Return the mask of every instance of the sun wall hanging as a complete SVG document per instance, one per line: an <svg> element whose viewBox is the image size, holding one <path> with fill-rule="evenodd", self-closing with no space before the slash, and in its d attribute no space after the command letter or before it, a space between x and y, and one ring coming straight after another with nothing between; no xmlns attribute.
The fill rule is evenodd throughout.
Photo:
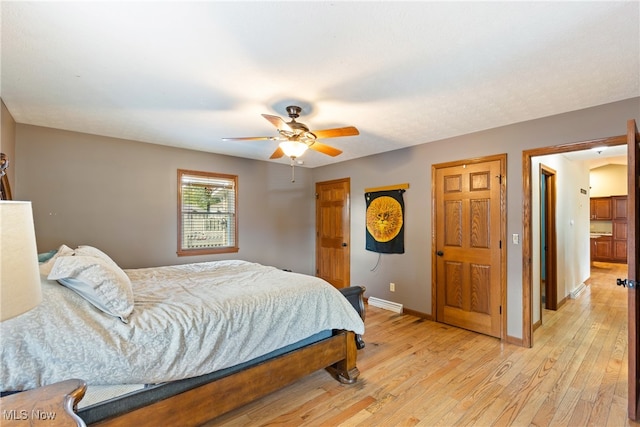
<svg viewBox="0 0 640 427"><path fill-rule="evenodd" d="M365 189L366 211L366 245L365 249L371 251L379 253L394 253L399 254L404 253L404 205L403 194L409 186L408 184L401 184L393 186Z"/></svg>

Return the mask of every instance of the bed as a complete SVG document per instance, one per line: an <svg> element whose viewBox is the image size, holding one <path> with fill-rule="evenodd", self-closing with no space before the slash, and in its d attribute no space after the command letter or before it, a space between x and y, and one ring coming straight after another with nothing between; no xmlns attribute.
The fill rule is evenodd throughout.
<svg viewBox="0 0 640 427"><path fill-rule="evenodd" d="M88 425L198 425L271 392L317 370L326 368L337 380L347 384L355 382L359 374L356 364L357 350L364 345L361 337L364 332L363 287L353 287L338 291L322 279L241 260L230 260L151 268L123 270L99 249L87 246L71 249L63 245L41 263L43 303L35 309L1 324L2 339L0 380L3 392L26 390L72 378L82 379L88 384L87 399L91 397L92 389L133 388L130 392L82 407L77 412Z"/></svg>

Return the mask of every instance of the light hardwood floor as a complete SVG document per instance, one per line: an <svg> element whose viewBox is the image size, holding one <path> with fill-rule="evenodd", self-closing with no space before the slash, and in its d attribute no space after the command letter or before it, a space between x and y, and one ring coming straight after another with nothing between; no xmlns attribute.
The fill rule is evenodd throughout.
<svg viewBox="0 0 640 427"><path fill-rule="evenodd" d="M615 277L626 277L626 265L595 263L587 288L574 300L568 300L557 312L545 311L542 326L535 331L533 348L529 349L503 343L496 339L408 315L401 315L373 307L367 307L365 349L359 351L358 367L362 373L355 385L342 385L332 379L326 371L319 371L277 392L212 421L208 426L444 426L463 425L486 426L612 426L639 425L627 419L627 290L615 285Z"/></svg>

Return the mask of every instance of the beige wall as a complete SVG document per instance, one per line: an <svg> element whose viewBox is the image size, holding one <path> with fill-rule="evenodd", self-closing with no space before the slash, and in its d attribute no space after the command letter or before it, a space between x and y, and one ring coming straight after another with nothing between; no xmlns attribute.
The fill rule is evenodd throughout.
<svg viewBox="0 0 640 427"><path fill-rule="evenodd" d="M522 284L522 246L511 242L511 235L518 234L521 238L523 227L522 209L523 203L522 150L591 140L599 138L625 134L627 120L632 118L640 123L640 99L636 98L601 106L525 122L425 144L410 148L314 169L313 176L315 182L351 176L351 282L367 286L367 295L402 303L408 308L431 314L432 255L431 240L431 168L434 164L507 152L507 332L509 336L522 338L522 316L523 299ZM388 185L409 182L411 187L405 193L406 214L405 223L405 255L382 255L380 265L374 271L379 255L365 250L364 217L365 213L364 188ZM396 283L396 291L392 293L388 290L390 281Z"/></svg>
<svg viewBox="0 0 640 427"><path fill-rule="evenodd" d="M41 252L55 248L64 243L70 246L89 244L101 248L123 267L128 268L175 264L218 259L238 258L264 263L305 273L312 273L314 260L313 231L314 196L310 169L296 169L296 183L291 183L289 166L270 162L258 161L40 127L17 124L17 154L20 158L15 196L32 201L38 248ZM238 175L238 189L239 253L215 256L177 257L177 168Z"/></svg>
<svg viewBox="0 0 640 427"><path fill-rule="evenodd" d="M0 98L0 151L6 155L10 162L7 171L7 177L12 190L15 186L15 166L16 162L15 155L15 134L16 124L11 114L2 100Z"/></svg>
<svg viewBox="0 0 640 427"><path fill-rule="evenodd" d="M591 188L590 193L590 197L605 197L619 195L628 195L628 178L627 165L622 165L611 164L592 169L590 173L590 184Z"/></svg>
<svg viewBox="0 0 640 427"><path fill-rule="evenodd" d="M290 183L290 167L272 162L249 160L18 124L16 131L16 154L22 161L16 171L16 191L20 197L33 200L39 250L47 250L59 244L93 244L104 249L126 268L197 261L222 257L179 258L175 255L176 237L176 169L181 168L239 174L240 253L230 256L293 269L305 273L314 272L314 182L351 177L351 283L367 286L367 295L398 302L413 310L431 314L431 169L433 164L507 152L507 334L517 338L522 338L522 247L511 242L512 234L522 235L522 150L625 134L627 119L634 118L640 123L640 100L635 98L606 105L479 132L314 169L298 168L296 183ZM405 255L383 255L377 268L378 255L365 250L364 188L410 182L405 196ZM396 282L396 293L389 292L389 282Z"/></svg>

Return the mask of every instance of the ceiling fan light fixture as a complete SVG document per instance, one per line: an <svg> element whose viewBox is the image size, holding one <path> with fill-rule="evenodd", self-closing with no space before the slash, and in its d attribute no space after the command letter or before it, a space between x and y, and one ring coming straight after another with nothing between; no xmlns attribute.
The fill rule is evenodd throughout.
<svg viewBox="0 0 640 427"><path fill-rule="evenodd" d="M295 120L299 115L302 110L299 106L287 106L287 112L292 121L286 123L281 117L267 114L261 115L276 128L279 134L278 138L261 136L255 137L223 138L223 140L249 141L254 140L267 140L272 141L277 140L282 141L269 158L272 159L278 159L286 155L292 160L292 166L295 159L299 157L309 148L315 151L334 157L342 153L342 150L320 142L316 139L323 139L359 135L359 130L352 126L310 131L306 125Z"/></svg>
<svg viewBox="0 0 640 427"><path fill-rule="evenodd" d="M299 157L308 149L308 145L304 143L297 141L288 140L286 141L282 141L279 146L287 157L294 159Z"/></svg>

